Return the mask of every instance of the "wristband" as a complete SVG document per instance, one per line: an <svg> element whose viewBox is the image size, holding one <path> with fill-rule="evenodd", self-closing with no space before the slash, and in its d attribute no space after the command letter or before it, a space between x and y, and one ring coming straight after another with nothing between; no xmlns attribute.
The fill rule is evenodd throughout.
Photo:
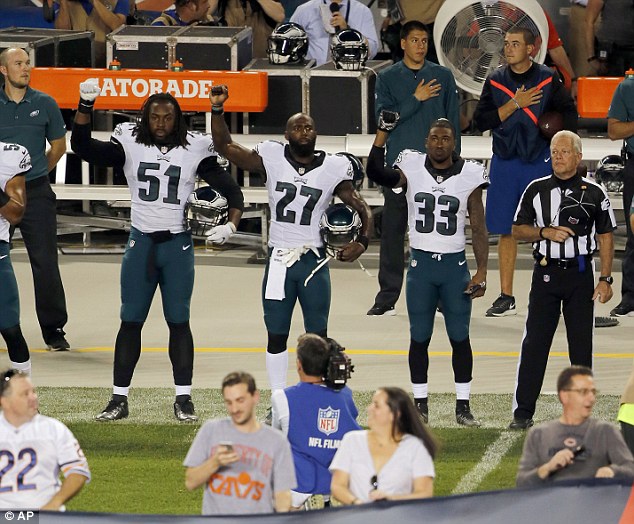
<svg viewBox="0 0 634 524"><path fill-rule="evenodd" d="M78 106L78 110L80 113L87 114L92 114L93 109L95 101L89 101L84 99L80 97L80 100Z"/></svg>
<svg viewBox="0 0 634 524"><path fill-rule="evenodd" d="M596 55L592 55L592 56L587 58L587 62L589 63L593 61L598 59Z"/></svg>
<svg viewBox="0 0 634 524"><path fill-rule="evenodd" d="M511 99L514 103L516 105L517 109L521 109L521 107L518 102L517 102L515 98L511 98Z"/></svg>
<svg viewBox="0 0 634 524"><path fill-rule="evenodd" d="M543 235L543 231L548 228L546 227L542 227L541 229L540 227L539 233L539 237L542 239L546 240L544 236Z"/></svg>
<svg viewBox="0 0 634 524"><path fill-rule="evenodd" d="M0 208L3 207L11 200L9 196L1 189L0 190Z"/></svg>
<svg viewBox="0 0 634 524"><path fill-rule="evenodd" d="M214 115L222 115L224 114L224 110L223 105L212 105L211 108L211 114Z"/></svg>
<svg viewBox="0 0 634 524"><path fill-rule="evenodd" d="M362 245L366 251L368 248L369 240L367 236L361 235L359 235L356 240L355 242L356 242Z"/></svg>

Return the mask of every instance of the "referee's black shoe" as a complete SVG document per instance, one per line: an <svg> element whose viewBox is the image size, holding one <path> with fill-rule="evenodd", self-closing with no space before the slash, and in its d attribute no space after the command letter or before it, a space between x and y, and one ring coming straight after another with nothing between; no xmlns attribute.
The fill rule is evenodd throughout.
<svg viewBox="0 0 634 524"><path fill-rule="evenodd" d="M394 305L380 304L375 304L367 313L368 316L380 316L384 315L387 316L393 316L397 314L395 310Z"/></svg>
<svg viewBox="0 0 634 524"><path fill-rule="evenodd" d="M508 429L513 430L526 430L534 425L533 419L526 419L514 417L513 421L509 424Z"/></svg>

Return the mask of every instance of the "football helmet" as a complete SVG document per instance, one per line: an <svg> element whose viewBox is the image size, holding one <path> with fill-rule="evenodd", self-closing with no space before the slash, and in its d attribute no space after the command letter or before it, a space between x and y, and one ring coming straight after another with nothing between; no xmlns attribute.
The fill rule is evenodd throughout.
<svg viewBox="0 0 634 524"><path fill-rule="evenodd" d="M331 40L330 48L332 57L337 69L346 70L360 70L364 67L368 57L368 46L364 37L359 31L348 28L334 34Z"/></svg>
<svg viewBox="0 0 634 524"><path fill-rule="evenodd" d="M328 255L335 258L338 251L347 244L356 240L360 234L362 223L359 214L355 210L343 203L338 203L330 206L324 213L320 221L320 234Z"/></svg>
<svg viewBox="0 0 634 524"><path fill-rule="evenodd" d="M605 157L600 160L594 175L597 182L601 183L608 192L622 192L623 188L623 179L624 163L621 156L612 154Z"/></svg>
<svg viewBox="0 0 634 524"><path fill-rule="evenodd" d="M363 165L359 159L359 158L352 154L347 152L340 152L336 155L345 156L350 161L352 168L353 173L353 177L352 181L354 188L358 191L361 189L365 175L365 171Z"/></svg>
<svg viewBox="0 0 634 524"><path fill-rule="evenodd" d="M228 219L228 203L225 197L209 186L204 186L198 188L191 194L185 207L185 217L186 227L191 230L193 236L207 237L213 227L226 223Z"/></svg>
<svg viewBox="0 0 634 524"><path fill-rule="evenodd" d="M301 63L305 59L308 49L308 38L306 32L303 27L295 23L289 22L282 24L274 30L268 38L267 51L269 62L273 64Z"/></svg>

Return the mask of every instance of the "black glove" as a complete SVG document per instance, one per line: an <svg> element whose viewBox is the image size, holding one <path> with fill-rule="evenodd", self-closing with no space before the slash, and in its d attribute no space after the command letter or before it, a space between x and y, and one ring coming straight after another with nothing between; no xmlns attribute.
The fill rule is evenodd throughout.
<svg viewBox="0 0 634 524"><path fill-rule="evenodd" d="M396 126L400 117L398 112L386 110L385 109L380 111L379 117L378 124L378 129L383 131L388 132L392 131Z"/></svg>

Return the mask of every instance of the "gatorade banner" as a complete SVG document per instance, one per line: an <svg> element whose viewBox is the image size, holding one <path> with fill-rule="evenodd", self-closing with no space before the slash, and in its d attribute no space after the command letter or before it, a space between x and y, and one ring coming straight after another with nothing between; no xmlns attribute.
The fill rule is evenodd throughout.
<svg viewBox="0 0 634 524"><path fill-rule="evenodd" d="M202 523L234 524L238 522L256 524L462 524L634 524L634 499L631 485L612 480L592 479L587 481L572 483L557 483L538 488L509 490L412 501L392 502L382 501L356 506L278 514L246 516L179 516L78 513L40 513L38 522L57 524L94 524L155 523L176 524Z"/></svg>
<svg viewBox="0 0 634 524"><path fill-rule="evenodd" d="M121 110L139 110L145 100L154 93L165 92L173 95L179 101L182 111L193 111L206 112L210 111L209 93L213 85L226 84L229 90L229 98L225 104L225 110L231 112L263 112L268 103L268 81L266 72L244 71L233 72L227 71L181 71L128 69L118 70L83 68L32 68L30 87L43 91L53 97L62 109L76 109L79 99L79 84L89 79L97 80L101 89L101 94L94 105L96 110L116 109Z"/></svg>

